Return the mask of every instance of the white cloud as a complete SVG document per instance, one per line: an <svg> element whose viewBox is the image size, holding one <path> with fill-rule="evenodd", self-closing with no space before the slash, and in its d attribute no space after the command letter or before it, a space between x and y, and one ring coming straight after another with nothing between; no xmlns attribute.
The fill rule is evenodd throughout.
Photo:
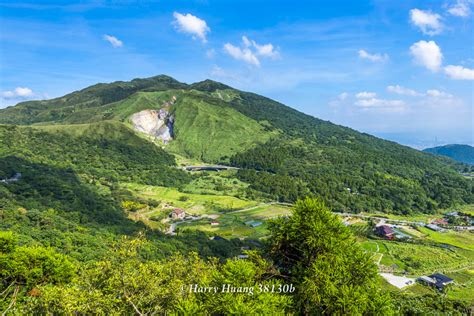
<svg viewBox="0 0 474 316"><path fill-rule="evenodd" d="M242 36L243 45L246 47L251 47L252 45L252 41L247 38L246 36Z"/></svg>
<svg viewBox="0 0 474 316"><path fill-rule="evenodd" d="M260 45L258 44L254 41L252 41L253 47L255 48L256 52L257 55L260 56L272 58L274 59L279 57L280 56L279 53L274 47L271 43Z"/></svg>
<svg viewBox="0 0 474 316"><path fill-rule="evenodd" d="M360 58L365 59L367 59L374 62L381 62L385 61L389 59L389 56L386 54L371 54L364 50L359 50L358 54Z"/></svg>
<svg viewBox="0 0 474 316"><path fill-rule="evenodd" d="M105 40L111 44L114 48L122 47L123 46L123 42L116 37L114 36L105 34L103 37L104 39Z"/></svg>
<svg viewBox="0 0 474 316"><path fill-rule="evenodd" d="M436 89L430 89L432 90L427 90L426 93L427 96L437 98L451 98L454 96L450 94L442 91L440 91Z"/></svg>
<svg viewBox="0 0 474 316"><path fill-rule="evenodd" d="M355 102L355 105L365 110L373 109L380 110L387 112L402 112L406 109L406 105L404 101L400 100L393 100L381 99L373 97L374 98L368 98L360 99Z"/></svg>
<svg viewBox="0 0 474 316"><path fill-rule="evenodd" d="M191 34L193 38L197 38L201 39L204 43L208 41L206 37L207 33L211 31L211 30L207 25L206 21L188 13L184 15L175 11L173 14L175 20L173 23L176 29L180 32Z"/></svg>
<svg viewBox="0 0 474 316"><path fill-rule="evenodd" d="M401 95L414 96L419 96L424 95L414 90L400 86L401 85L391 85L387 86L387 91L393 93Z"/></svg>
<svg viewBox="0 0 474 316"><path fill-rule="evenodd" d="M260 66L260 61L258 57L262 57L276 59L281 55L279 53L271 43L261 45L250 39L245 36L242 36L242 43L241 47L235 46L227 42L224 46L224 50L231 56L235 59L244 61L249 64L257 66Z"/></svg>
<svg viewBox="0 0 474 316"><path fill-rule="evenodd" d="M423 40L413 44L410 48L410 53L414 58L414 62L420 65L425 67L434 72L438 71L441 65L443 56L439 47L434 41L427 42Z"/></svg>
<svg viewBox="0 0 474 316"><path fill-rule="evenodd" d="M29 88L25 87L18 87L11 91L4 91L0 93L0 96L5 99L10 99L19 98L26 99L26 98L34 96L34 95L33 91Z"/></svg>
<svg viewBox="0 0 474 316"><path fill-rule="evenodd" d="M360 92L356 94L356 98L359 99L365 99L374 98L376 95L376 93L372 92L368 92L362 91L364 92Z"/></svg>
<svg viewBox="0 0 474 316"><path fill-rule="evenodd" d="M469 1L463 0L459 0L447 10L449 14L460 17L468 17L471 13Z"/></svg>
<svg viewBox="0 0 474 316"><path fill-rule="evenodd" d="M435 35L441 33L443 29L443 25L441 22L441 15L427 11L420 10L415 8L415 9L410 10L410 19L412 24L420 28L423 33L429 35Z"/></svg>
<svg viewBox="0 0 474 316"><path fill-rule="evenodd" d="M474 80L474 69L466 68L462 66L449 65L443 68L445 72L450 78L458 80Z"/></svg>
<svg viewBox="0 0 474 316"><path fill-rule="evenodd" d="M229 43L224 44L224 50L231 56L235 59L244 61L245 62L256 66L260 66L260 62L254 53L248 48L241 48L233 45Z"/></svg>

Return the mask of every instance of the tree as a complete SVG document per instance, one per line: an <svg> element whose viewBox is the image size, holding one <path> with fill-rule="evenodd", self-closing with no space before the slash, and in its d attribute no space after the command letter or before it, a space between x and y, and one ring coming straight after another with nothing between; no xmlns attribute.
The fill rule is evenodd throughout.
<svg viewBox="0 0 474 316"><path fill-rule="evenodd" d="M344 226L336 216L332 214L321 200L307 198L297 202L291 217L277 219L270 224L271 236L271 244L270 253L276 264L297 289L294 298L295 307L298 312L304 314L391 314L391 303L388 295L382 294L377 288L377 268L371 259L356 243L348 228Z"/></svg>
<svg viewBox="0 0 474 316"><path fill-rule="evenodd" d="M9 232L0 232L0 309L6 314L7 311L15 307L18 301L24 300L26 292L30 296L35 296L38 292L37 287L47 284L61 284L69 282L72 278L75 272L75 267L66 256L57 253L51 249L37 246L31 247L22 246L18 247L15 244L15 236Z"/></svg>

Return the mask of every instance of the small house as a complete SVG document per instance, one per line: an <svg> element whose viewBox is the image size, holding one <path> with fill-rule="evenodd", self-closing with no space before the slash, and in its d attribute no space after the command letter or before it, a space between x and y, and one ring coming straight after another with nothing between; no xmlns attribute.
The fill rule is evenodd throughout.
<svg viewBox="0 0 474 316"><path fill-rule="evenodd" d="M437 273L427 276L423 276L417 279L422 283L427 284L427 285L436 287L439 290L443 290L445 286L454 282L454 280L444 275L439 273Z"/></svg>
<svg viewBox="0 0 474 316"><path fill-rule="evenodd" d="M390 240L394 239L395 232L394 231L390 226L386 225L380 225L379 227L378 225L375 229L376 234L382 237Z"/></svg>
<svg viewBox="0 0 474 316"><path fill-rule="evenodd" d="M210 223L212 227L213 226L218 226L219 224L219 222L215 221L214 221Z"/></svg>
<svg viewBox="0 0 474 316"><path fill-rule="evenodd" d="M433 221L432 220L432 224L437 225L447 225L449 224L447 220L443 218L444 219L437 219Z"/></svg>
<svg viewBox="0 0 474 316"><path fill-rule="evenodd" d="M170 216L173 220L182 219L184 219L186 215L185 211L184 210L179 208L174 208L170 215Z"/></svg>

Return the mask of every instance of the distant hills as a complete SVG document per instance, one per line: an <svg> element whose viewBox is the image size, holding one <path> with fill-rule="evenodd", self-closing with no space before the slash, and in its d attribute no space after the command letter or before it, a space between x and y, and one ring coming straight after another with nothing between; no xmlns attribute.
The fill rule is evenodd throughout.
<svg viewBox="0 0 474 316"><path fill-rule="evenodd" d="M453 159L457 161L469 164L474 166L474 147L468 145L456 144L448 144L450 145L439 146L425 149L422 151L431 153L437 155L445 156Z"/></svg>
<svg viewBox="0 0 474 316"><path fill-rule="evenodd" d="M472 182L460 176L447 160L313 117L260 95L237 90L218 82L207 80L192 84L182 83L168 76L161 75L149 78L98 84L51 100L23 102L0 111L0 124L13 125L29 125L18 129L3 128L6 139L22 140L11 145L29 162L40 161L100 177L108 174L118 181L130 180L178 187L190 179L173 169L175 164L165 153L197 161L232 165L240 168L236 177L248 184L245 197L292 202L303 196L312 195L321 197L336 210L361 212L367 210L404 214L412 212L428 212L453 205L474 202ZM109 168L105 158L100 163L90 157L93 152L101 155L110 149L108 154L115 159ZM133 161L133 154L160 155L159 159L143 160L143 168ZM81 154L74 152L75 141L80 141ZM11 150L0 144L0 153L7 155ZM47 151L50 142L55 144L55 151ZM156 135L166 135L167 142L162 142ZM90 152L87 148L88 144L94 146ZM38 139L49 139L42 144ZM141 118L133 122L132 116ZM161 151L153 149L157 144ZM148 130L153 133L141 133Z"/></svg>

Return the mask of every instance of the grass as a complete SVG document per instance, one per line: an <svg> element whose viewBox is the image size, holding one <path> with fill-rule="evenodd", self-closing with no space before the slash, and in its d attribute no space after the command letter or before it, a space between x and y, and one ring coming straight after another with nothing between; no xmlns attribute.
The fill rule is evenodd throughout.
<svg viewBox="0 0 474 316"><path fill-rule="evenodd" d="M378 253L383 255L380 265L391 266L395 264L399 267L393 272L399 272L408 271L410 275L417 276L437 272L450 271L461 268L470 266L474 256L472 251L454 248L450 249L429 245L380 240L366 240L361 242L361 246L368 252L374 254Z"/></svg>
<svg viewBox="0 0 474 316"><path fill-rule="evenodd" d="M451 277L455 282L456 284L448 290L447 295L450 298L464 300L468 300L474 303L474 270L465 270L452 273L448 273L447 276Z"/></svg>
<svg viewBox="0 0 474 316"><path fill-rule="evenodd" d="M278 216L285 216L290 213L290 209L287 207L279 205L263 205L263 206L240 212L233 212L220 215L217 219L203 219L179 225L179 229L187 229L204 231L227 238L246 238L257 239L265 237L269 234L268 233L266 221L271 218ZM257 221L262 222L262 225L255 227L245 224L251 221L255 222ZM218 226L211 226L212 221L220 222Z"/></svg>
<svg viewBox="0 0 474 316"><path fill-rule="evenodd" d="M179 191L175 188L155 186L150 186L133 183L122 184L124 188L129 190L136 196L141 198L155 200L176 207L183 208L190 214L198 215L203 214L214 214L224 210L235 210L258 205L260 202L240 199L232 196L222 195L184 193Z"/></svg>
<svg viewBox="0 0 474 316"><path fill-rule="evenodd" d="M262 143L270 139L276 133L266 131L264 127L256 121L242 114L226 104L208 96L204 93L196 91L188 91L180 96L173 107L175 112L175 133L176 139L169 144L167 148L172 152L176 152L187 157L193 157L205 161L224 161L229 157L252 147L257 143Z"/></svg>
<svg viewBox="0 0 474 316"><path fill-rule="evenodd" d="M448 244L457 247L469 250L474 251L474 233L466 231L454 231L450 230L445 232L436 232L424 227L418 227L417 229L422 233L426 235L426 239L439 243Z"/></svg>
<svg viewBox="0 0 474 316"><path fill-rule="evenodd" d="M211 172L193 172L194 175L198 175L198 177L182 188L182 191L188 193L201 194L224 195L239 197L249 185L239 180L235 177L236 171L234 170L227 170L229 171Z"/></svg>

